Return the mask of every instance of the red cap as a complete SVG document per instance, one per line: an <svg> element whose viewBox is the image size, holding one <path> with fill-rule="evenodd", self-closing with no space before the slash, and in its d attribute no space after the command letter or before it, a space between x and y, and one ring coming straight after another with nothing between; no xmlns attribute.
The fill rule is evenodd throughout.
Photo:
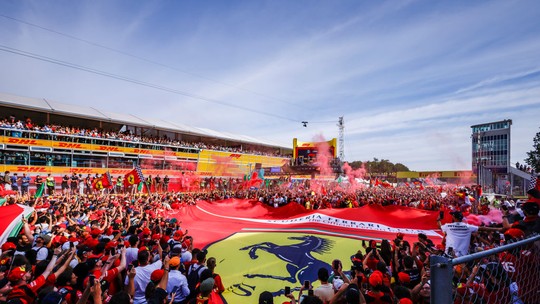
<svg viewBox="0 0 540 304"><path fill-rule="evenodd" d="M4 252L10 250L16 250L16 245L14 243L10 242L8 242L4 243L1 247L1 250Z"/></svg>
<svg viewBox="0 0 540 304"><path fill-rule="evenodd" d="M143 235L149 235L151 234L151 230L147 227L145 227L142 232Z"/></svg>
<svg viewBox="0 0 540 304"><path fill-rule="evenodd" d="M76 237L72 236L67 240L70 242L77 242L80 240Z"/></svg>
<svg viewBox="0 0 540 304"><path fill-rule="evenodd" d="M162 269L157 269L159 270L154 270L151 274L151 278L150 276L151 281L155 282L159 282L163 276L164 274L164 270Z"/></svg>
<svg viewBox="0 0 540 304"><path fill-rule="evenodd" d="M140 252L148 250L149 249L145 246L143 246L139 248L138 252Z"/></svg>
<svg viewBox="0 0 540 304"><path fill-rule="evenodd" d="M400 232L398 234L397 232L396 238L401 239L405 238L404 237L404 234Z"/></svg>
<svg viewBox="0 0 540 304"><path fill-rule="evenodd" d="M152 240L160 240L161 239L161 235L159 234L153 234L152 236Z"/></svg>
<svg viewBox="0 0 540 304"><path fill-rule="evenodd" d="M101 254L92 254L88 256L88 259L101 259L103 257L103 253Z"/></svg>
<svg viewBox="0 0 540 304"><path fill-rule="evenodd" d="M182 231L178 230L173 234L173 239L177 241L179 241L183 236L183 235Z"/></svg>
<svg viewBox="0 0 540 304"><path fill-rule="evenodd" d="M410 277L407 273L403 272L399 272L398 274L398 278L401 283L410 283Z"/></svg>
<svg viewBox="0 0 540 304"><path fill-rule="evenodd" d="M379 271L375 271L369 276L369 280L368 280L370 285L375 287L381 285L382 285L383 279L382 273Z"/></svg>
<svg viewBox="0 0 540 304"><path fill-rule="evenodd" d="M22 279L27 272L25 268L26 267L20 266L12 269L8 276L8 280L12 282L16 282Z"/></svg>
<svg viewBox="0 0 540 304"><path fill-rule="evenodd" d="M413 304L412 300L408 298L403 298L399 300L398 304Z"/></svg>
<svg viewBox="0 0 540 304"><path fill-rule="evenodd" d="M520 239L524 237L525 237L525 233L520 229L516 228L510 228L503 234L506 236L508 236L515 239Z"/></svg>
<svg viewBox="0 0 540 304"><path fill-rule="evenodd" d="M107 243L106 248L107 249L116 248L118 246L118 242L116 241L111 241Z"/></svg>
<svg viewBox="0 0 540 304"><path fill-rule="evenodd" d="M85 243L88 247L93 248L99 244L99 241L96 239L88 239L90 240L86 240Z"/></svg>
<svg viewBox="0 0 540 304"><path fill-rule="evenodd" d="M93 236L98 236L103 232L99 229L95 228L91 230L90 234Z"/></svg>

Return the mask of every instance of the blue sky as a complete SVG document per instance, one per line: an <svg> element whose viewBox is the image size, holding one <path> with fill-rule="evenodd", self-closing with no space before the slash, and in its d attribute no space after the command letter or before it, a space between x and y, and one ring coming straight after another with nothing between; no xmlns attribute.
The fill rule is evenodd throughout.
<svg viewBox="0 0 540 304"><path fill-rule="evenodd" d="M76 1L12 1L0 1L0 92L49 99L64 103L88 105L107 111L133 114L265 139L291 146L293 136L307 142L320 134L327 138L338 137L337 119L343 115L345 120L345 157L347 161L381 158L405 164L412 170L465 170L471 168L470 125L512 118L512 161L523 162L540 125L540 2L536 1ZM165 88L170 91L135 84L7 52L7 47ZM309 121L308 128L302 127L300 121Z"/></svg>

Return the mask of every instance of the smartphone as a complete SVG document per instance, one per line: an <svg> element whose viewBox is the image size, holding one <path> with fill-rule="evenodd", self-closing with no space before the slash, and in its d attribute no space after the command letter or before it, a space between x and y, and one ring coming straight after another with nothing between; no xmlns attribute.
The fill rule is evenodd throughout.
<svg viewBox="0 0 540 304"><path fill-rule="evenodd" d="M314 296L314 290L312 289L311 288L308 292L308 296Z"/></svg>
<svg viewBox="0 0 540 304"><path fill-rule="evenodd" d="M94 286L95 281L95 277L94 275L90 275L89 278L89 284L90 286Z"/></svg>
<svg viewBox="0 0 540 304"><path fill-rule="evenodd" d="M289 295L291 292L291 290L289 286L286 286L285 289L285 295Z"/></svg>
<svg viewBox="0 0 540 304"><path fill-rule="evenodd" d="M127 268L128 272L132 271L130 270L133 269L134 265L133 264L129 264Z"/></svg>
<svg viewBox="0 0 540 304"><path fill-rule="evenodd" d="M74 243L72 242L70 242L70 248L74 248Z"/></svg>
<svg viewBox="0 0 540 304"><path fill-rule="evenodd" d="M333 269L337 269L335 270L339 269L339 261L335 260L332 265Z"/></svg>
<svg viewBox="0 0 540 304"><path fill-rule="evenodd" d="M439 219L443 219L444 217L444 211L440 211L439 214Z"/></svg>
<svg viewBox="0 0 540 304"><path fill-rule="evenodd" d="M305 280L304 283L304 289L309 289L310 285L310 281L309 280Z"/></svg>

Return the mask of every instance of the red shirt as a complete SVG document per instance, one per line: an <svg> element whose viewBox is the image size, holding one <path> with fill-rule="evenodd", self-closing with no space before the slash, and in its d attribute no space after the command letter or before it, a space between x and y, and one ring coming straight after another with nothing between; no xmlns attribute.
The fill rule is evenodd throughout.
<svg viewBox="0 0 540 304"><path fill-rule="evenodd" d="M44 285L46 281L45 276L41 275L29 284L24 284L14 287L12 291L8 294L7 298L8 302L9 300L18 298L24 301L29 304L35 303L35 299L37 298L37 291ZM24 290L29 289L35 295L33 296Z"/></svg>

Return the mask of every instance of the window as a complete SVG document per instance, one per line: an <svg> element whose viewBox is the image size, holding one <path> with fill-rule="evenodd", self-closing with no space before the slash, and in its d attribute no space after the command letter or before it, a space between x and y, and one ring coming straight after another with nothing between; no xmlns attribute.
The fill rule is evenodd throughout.
<svg viewBox="0 0 540 304"><path fill-rule="evenodd" d="M111 168L132 168L137 164L137 160L136 158L116 157L109 157L108 160L108 167Z"/></svg>
<svg viewBox="0 0 540 304"><path fill-rule="evenodd" d="M1 163L8 165L29 165L29 156L28 152L18 151L0 151L0 159Z"/></svg>
<svg viewBox="0 0 540 304"><path fill-rule="evenodd" d="M85 167L102 168L106 168L107 161L107 157L105 156L98 155L78 154L74 154L73 157L72 167Z"/></svg>

